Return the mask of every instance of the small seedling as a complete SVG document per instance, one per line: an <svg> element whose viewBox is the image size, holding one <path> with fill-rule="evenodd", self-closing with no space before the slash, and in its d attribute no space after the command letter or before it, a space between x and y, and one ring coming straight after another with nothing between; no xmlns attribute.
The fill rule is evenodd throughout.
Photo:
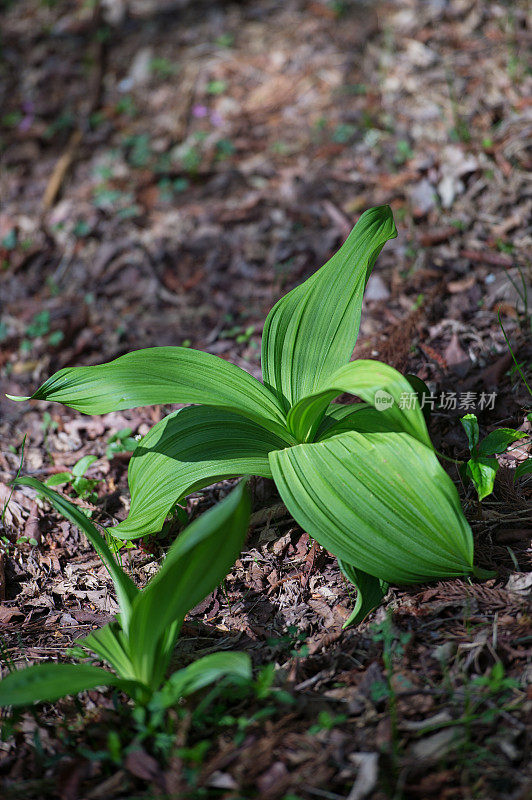
<svg viewBox="0 0 532 800"><path fill-rule="evenodd" d="M138 112L134 101L130 94L125 96L119 99L115 106L115 110L117 114L123 114L131 117L135 116Z"/></svg>
<svg viewBox="0 0 532 800"><path fill-rule="evenodd" d="M43 701L52 702L63 696L99 686L114 686L129 694L136 703L155 711L161 711L175 705L181 698L226 676L235 676L249 680L251 676L250 658L245 653L221 652L208 655L165 678L185 615L211 592L227 574L240 552L249 522L250 508L249 495L244 481L222 502L192 523L172 545L161 568L143 590L139 590L131 579L117 563L97 528L73 504L34 478L18 477L14 484L32 487L49 500L55 509L81 529L94 547L113 580L121 613L110 623L79 642L86 656L91 652L109 664L114 671L87 664L43 663L9 673L0 683L0 706L24 706Z"/></svg>
<svg viewBox="0 0 532 800"><path fill-rule="evenodd" d="M396 145L396 151L395 155L394 160L397 165L401 165L412 158L415 155L408 141L406 140L399 140Z"/></svg>
<svg viewBox="0 0 532 800"><path fill-rule="evenodd" d="M341 144L347 144L354 136L357 130L355 126L347 123L343 123L338 125L333 132L332 137L333 142Z"/></svg>
<svg viewBox="0 0 532 800"><path fill-rule="evenodd" d="M109 460L113 458L113 456L119 453L132 453L138 445L140 437L132 437L132 428L124 428L111 435L107 442L106 452L106 456Z"/></svg>
<svg viewBox="0 0 532 800"><path fill-rule="evenodd" d="M22 469L24 457L24 452L26 441L27 435L25 435L22 442L20 455L20 459L19 466L17 471L15 480L19 478ZM0 517L0 521L3 525L8 507L14 490L14 485L13 485L2 509L2 512Z"/></svg>
<svg viewBox="0 0 532 800"><path fill-rule="evenodd" d="M326 711L320 711L318 715L318 721L308 729L308 735L314 735L322 731L329 731L346 721L348 717L344 714L338 715L333 715Z"/></svg>
<svg viewBox="0 0 532 800"><path fill-rule="evenodd" d="M46 411L43 414L43 419L40 426L43 433L43 445L48 452L48 440L50 435L55 432L58 428L58 422L51 417L50 413Z"/></svg>
<svg viewBox="0 0 532 800"><path fill-rule="evenodd" d="M175 75L179 68L177 64L164 57L153 57L150 63L150 68L153 74L163 79L171 77Z"/></svg>
<svg viewBox="0 0 532 800"><path fill-rule="evenodd" d="M17 246L18 239L17 232L16 228L12 228L3 238L1 241L1 248L8 250L14 250Z"/></svg>
<svg viewBox="0 0 532 800"><path fill-rule="evenodd" d="M50 329L50 311L46 310L41 311L36 313L26 329L26 336L31 339L46 335Z"/></svg>
<svg viewBox="0 0 532 800"><path fill-rule="evenodd" d="M234 44L235 38L232 33L227 32L222 34L215 39L215 44L220 47L225 48L231 48Z"/></svg>
<svg viewBox="0 0 532 800"><path fill-rule="evenodd" d="M508 428L501 428L491 432L481 442L477 417L473 414L468 414L460 419L467 436L471 457L462 468L462 473L471 479L477 491L479 502L493 492L494 484L499 465L495 454L504 453L514 441L528 437L528 433Z"/></svg>
<svg viewBox="0 0 532 800"><path fill-rule="evenodd" d="M207 85L206 89L208 94L213 95L218 95L222 94L226 91L227 87L226 81L222 80L211 80Z"/></svg>
<svg viewBox="0 0 532 800"><path fill-rule="evenodd" d="M137 134L124 137L123 143L128 152L127 158L130 164L135 167L140 168L146 167L152 156L151 144L149 134Z"/></svg>
<svg viewBox="0 0 532 800"><path fill-rule="evenodd" d="M219 335L219 339L234 339L237 344L246 344L249 342L255 331L255 326L251 325L244 329L240 326L236 326L222 331Z"/></svg>
<svg viewBox="0 0 532 800"><path fill-rule="evenodd" d="M89 502L93 503L97 501L98 497L95 491L96 486L100 483L100 479L91 479L85 477L85 473L94 462L98 460L96 455L87 455L78 460L71 470L53 474L44 481L44 484L49 487L57 487L70 484L74 495Z"/></svg>

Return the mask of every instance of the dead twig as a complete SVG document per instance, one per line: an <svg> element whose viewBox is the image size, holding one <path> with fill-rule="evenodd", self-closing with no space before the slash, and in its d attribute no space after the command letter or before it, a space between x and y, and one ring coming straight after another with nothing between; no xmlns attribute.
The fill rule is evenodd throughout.
<svg viewBox="0 0 532 800"><path fill-rule="evenodd" d="M96 67L92 83L88 93L89 99L85 110L76 129L72 132L65 151L56 163L47 184L42 201L43 211L47 210L53 206L58 196L66 176L75 159L85 132L88 128L91 115L97 110L101 103L107 53L107 44L105 39L97 37L95 59ZM101 20L101 8L98 2L94 9L91 29L96 32ZM93 37L88 40L92 43Z"/></svg>

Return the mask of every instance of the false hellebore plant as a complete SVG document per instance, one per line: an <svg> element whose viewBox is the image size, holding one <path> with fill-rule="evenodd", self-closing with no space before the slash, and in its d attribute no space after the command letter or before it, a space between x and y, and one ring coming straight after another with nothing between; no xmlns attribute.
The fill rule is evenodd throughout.
<svg viewBox="0 0 532 800"><path fill-rule="evenodd" d="M62 369L43 384L31 398L61 402L84 413L99 414L151 404L171 403L194 404L172 413L153 427L135 449L129 468L131 508L128 518L110 531L119 538L131 539L159 530L174 502L223 478L251 474L273 479L287 508L304 530L338 558L345 575L358 587L356 607L348 622L359 621L382 600L389 583L407 584L440 577L474 574L472 533L461 509L457 491L435 455L419 404L403 409L400 396L413 391L410 382L393 368L375 360L349 361L358 335L364 289L383 244L398 235L389 206L366 210L338 252L305 282L288 293L274 307L266 319L262 341L263 384L238 367L205 352L179 347L161 347L136 351L99 366ZM342 393L354 394L364 402L348 406L333 402Z"/></svg>
<svg viewBox="0 0 532 800"><path fill-rule="evenodd" d="M225 676L249 679L252 675L249 655L239 652L221 652L210 654L175 672L165 682L165 677L185 615L221 582L239 555L249 523L250 500L244 481L222 502L190 524L172 545L159 572L140 590L116 562L107 544L91 521L75 506L48 487L33 478L16 478L15 483L35 488L51 502L57 510L84 531L113 579L121 612L112 622L83 639L80 644L112 666L114 672L85 663L73 664L46 663L11 672L0 683L0 706L23 706L38 701L54 701L63 696L99 686L115 686L126 692L136 701L156 711L169 707L179 699Z"/></svg>

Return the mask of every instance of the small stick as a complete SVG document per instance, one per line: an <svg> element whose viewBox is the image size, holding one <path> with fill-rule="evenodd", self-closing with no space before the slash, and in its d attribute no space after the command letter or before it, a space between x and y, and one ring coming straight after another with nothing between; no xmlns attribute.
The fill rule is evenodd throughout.
<svg viewBox="0 0 532 800"><path fill-rule="evenodd" d="M82 131L78 128L71 134L68 145L66 150L56 163L47 185L43 198L43 207L46 211L53 205L66 175L74 159L75 154L82 138Z"/></svg>

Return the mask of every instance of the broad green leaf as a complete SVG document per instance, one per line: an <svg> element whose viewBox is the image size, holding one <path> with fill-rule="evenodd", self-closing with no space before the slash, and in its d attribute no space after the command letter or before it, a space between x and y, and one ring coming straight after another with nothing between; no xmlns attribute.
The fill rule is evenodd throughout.
<svg viewBox="0 0 532 800"><path fill-rule="evenodd" d="M405 378L408 382L416 394L419 403L425 419L427 421L429 420L431 411L431 405L429 402L425 402L425 398L431 398L431 393L425 382L417 376L412 374L405 374Z"/></svg>
<svg viewBox="0 0 532 800"><path fill-rule="evenodd" d="M530 435L528 433L508 428L501 428L492 432L485 437L480 444L478 450L479 455L484 456L488 456L505 452L511 443L520 439L526 438Z"/></svg>
<svg viewBox="0 0 532 800"><path fill-rule="evenodd" d="M379 606L386 595L388 590L388 583L364 572L345 562L339 559L338 563L341 570L344 575L357 589L357 593L355 605L352 612L342 627L345 628L352 624L358 624L364 620L373 610Z"/></svg>
<svg viewBox="0 0 532 800"><path fill-rule="evenodd" d="M127 640L121 627L119 620L116 619L99 629L92 632L78 643L89 649L101 658L109 663L118 673L123 679L135 679L134 670L127 649Z"/></svg>
<svg viewBox="0 0 532 800"><path fill-rule="evenodd" d="M484 456L476 455L467 462L466 473L472 480L477 491L479 501L481 501L490 494L492 493L496 476L499 466L497 459Z"/></svg>
<svg viewBox="0 0 532 800"><path fill-rule="evenodd" d="M233 565L241 550L249 523L250 499L245 482L241 482L223 501L194 521L176 540L170 549L161 568L134 602L129 628L129 638L130 656L134 665L137 678L152 687L152 674L160 670L154 662L159 640L166 628L176 621L182 621L186 613L208 595L222 580Z"/></svg>
<svg viewBox="0 0 532 800"><path fill-rule="evenodd" d="M371 408L370 403L354 403L350 404L336 403L332 402L328 407L315 434L315 439L319 440L323 438L328 438L335 433L330 433L338 428L340 429L336 432L341 432L346 429L350 429L349 420L352 415L366 409ZM346 427L343 427L345 422Z"/></svg>
<svg viewBox="0 0 532 800"><path fill-rule="evenodd" d="M258 475L272 478L267 455L271 450L284 448L288 443L254 422L227 411L206 406L192 406L177 411L156 424L137 446L129 465L128 478L131 495L131 507L127 519L108 531L118 538L130 539L149 534L160 530L172 505L189 494L224 478L246 475Z"/></svg>
<svg viewBox="0 0 532 800"><path fill-rule="evenodd" d="M382 425L386 431L390 427L404 431L428 446L432 447L423 415L417 401L409 402L413 390L407 379L396 370L382 362L371 360L358 360L347 364L339 369L319 388L317 392L302 399L288 413L288 425L296 438L301 442L312 440L321 422L325 411L332 400L340 394L346 392L356 395L374 407L382 417ZM364 411L355 411L350 420L356 421L356 414Z"/></svg>
<svg viewBox="0 0 532 800"><path fill-rule="evenodd" d="M479 428L476 415L472 414L466 414L460 421L466 433L470 451L474 452L479 442Z"/></svg>
<svg viewBox="0 0 532 800"><path fill-rule="evenodd" d="M46 497L56 510L83 531L95 549L108 571L114 583L122 615L127 620L131 604L139 590L131 579L116 562L106 542L92 522L84 515L80 509L51 489L36 479L25 476L17 478L14 482L15 485L23 485L31 487Z"/></svg>
<svg viewBox="0 0 532 800"><path fill-rule="evenodd" d="M74 695L82 691L102 686L115 686L129 693L135 686L132 682L123 680L109 671L89 665L81 664L67 664L43 663L9 673L0 683L0 706L24 706L39 702L52 702L67 695Z"/></svg>
<svg viewBox="0 0 532 800"><path fill-rule="evenodd" d="M70 482L72 478L72 473L68 472L61 472L50 475L43 483L48 487L54 487L63 485Z"/></svg>
<svg viewBox="0 0 532 800"><path fill-rule="evenodd" d="M242 652L218 652L203 657L184 668L174 672L159 691L150 700L149 707L153 710L170 707L176 704L180 698L187 696L223 678L228 677L246 680L250 680L252 675L250 655Z"/></svg>
<svg viewBox="0 0 532 800"><path fill-rule="evenodd" d="M304 283L294 289L281 299L270 312L265 323L262 341L262 368L265 385L274 391L286 411L305 395L310 394L351 357L358 334L364 289L378 255L387 241L398 236L389 206L381 206L366 211L360 218L345 242L333 257Z"/></svg>
<svg viewBox="0 0 532 800"><path fill-rule="evenodd" d="M343 433L319 443L303 444L269 454L272 471L279 492L288 509L302 528L339 559L384 581L402 584L421 582L430 578L465 575L473 571L473 544L471 530L462 512L456 488L437 460L433 451L406 433L361 433L352 431Z"/></svg>
<svg viewBox="0 0 532 800"><path fill-rule="evenodd" d="M76 477L82 477L90 466L97 461L97 456L93 455L86 455L76 462L72 469L72 474Z"/></svg>
<svg viewBox="0 0 532 800"><path fill-rule="evenodd" d="M524 475L532 474L532 458L528 458L528 459L518 465L515 470L514 477L514 481Z"/></svg>
<svg viewBox="0 0 532 800"><path fill-rule="evenodd" d="M86 414L100 414L154 404L203 404L235 411L282 435L286 432L283 413L275 396L258 381L242 369L211 354L183 347L156 347L129 353L103 365L62 369L50 378L29 398L10 397L17 400L36 399L60 402Z"/></svg>
<svg viewBox="0 0 532 800"><path fill-rule="evenodd" d="M315 442L330 438L344 432L353 430L365 433L380 432L401 432L402 428L400 423L386 412L378 411L368 403L357 403L350 405L341 406L342 414L334 408L333 416L329 415L330 408L341 404L333 404L327 411L315 436Z"/></svg>

